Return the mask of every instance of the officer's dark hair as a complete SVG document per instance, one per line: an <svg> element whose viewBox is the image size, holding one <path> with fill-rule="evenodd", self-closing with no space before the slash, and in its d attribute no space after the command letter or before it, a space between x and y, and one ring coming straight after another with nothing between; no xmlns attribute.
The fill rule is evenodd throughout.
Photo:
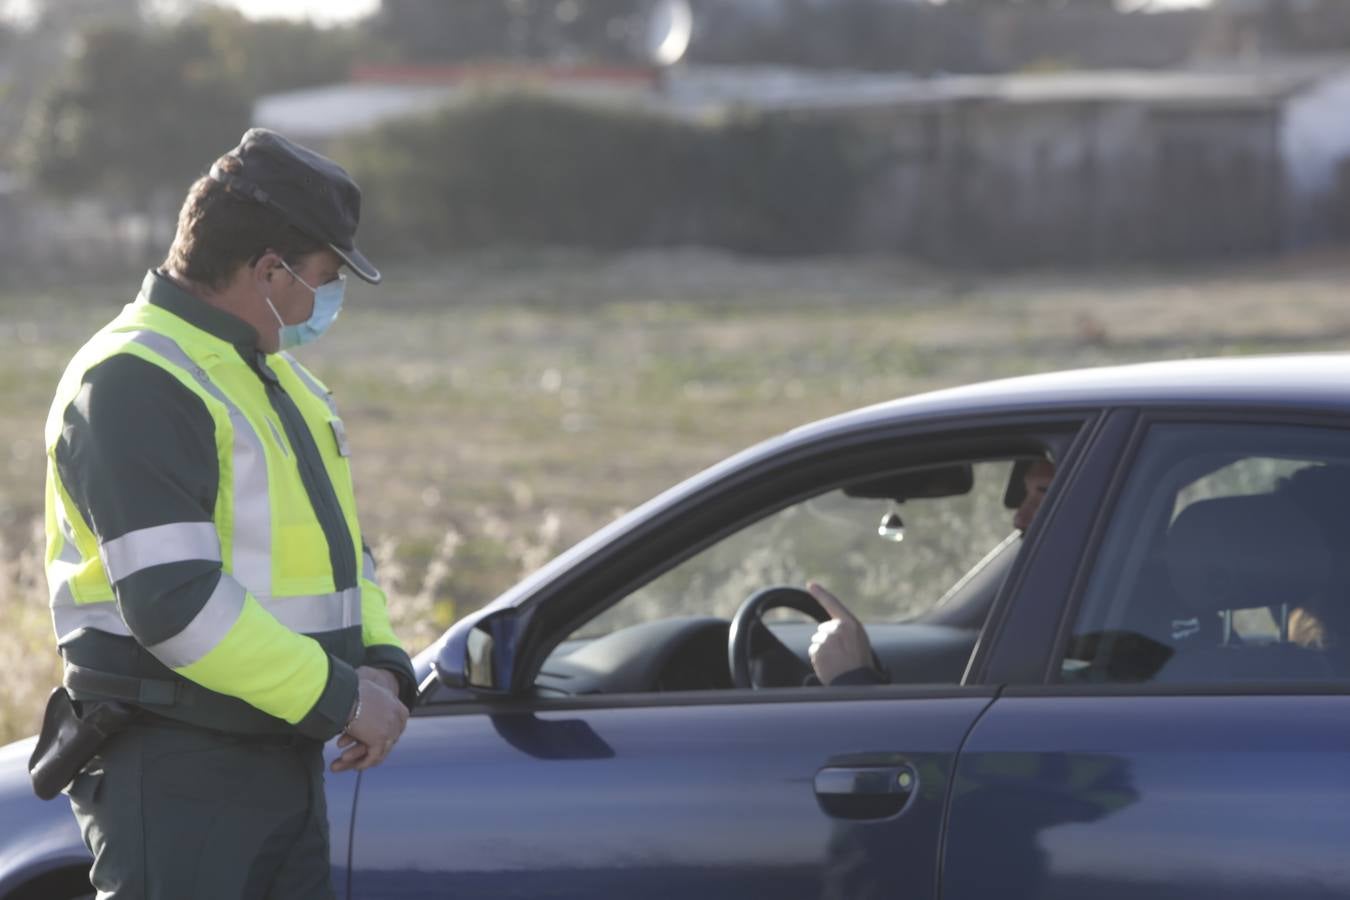
<svg viewBox="0 0 1350 900"><path fill-rule="evenodd" d="M326 245L309 237L286 222L278 213L247 198L209 176L203 176L192 185L179 214L176 234L163 265L193 283L215 290L224 289L241 265L250 265L270 249L294 266L302 256L324 249ZM227 171L236 172L240 165L236 157L224 156L216 164Z"/></svg>

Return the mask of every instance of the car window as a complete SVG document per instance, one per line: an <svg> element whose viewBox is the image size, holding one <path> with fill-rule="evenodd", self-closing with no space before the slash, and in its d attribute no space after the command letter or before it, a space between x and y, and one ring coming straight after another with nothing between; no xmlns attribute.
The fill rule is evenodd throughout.
<svg viewBox="0 0 1350 900"><path fill-rule="evenodd" d="M572 637L593 637L644 622L676 616L707 615L729 618L743 601L762 588L778 585L803 586L809 578L827 586L866 624L907 621L933 608L950 588L1011 532L1011 512L1002 503L1013 463L1009 460L973 463L970 490L959 495L907 500L901 504L882 498L852 496L842 488L796 503L733 533L636 590L590 622Z"/></svg>
<svg viewBox="0 0 1350 900"><path fill-rule="evenodd" d="M1061 678L1067 682L1147 682L1204 684L1261 681L1322 681L1350 676L1350 432L1304 426L1210 425L1158 425L1151 429L1135 460L1090 575L1079 614L1061 664Z"/></svg>

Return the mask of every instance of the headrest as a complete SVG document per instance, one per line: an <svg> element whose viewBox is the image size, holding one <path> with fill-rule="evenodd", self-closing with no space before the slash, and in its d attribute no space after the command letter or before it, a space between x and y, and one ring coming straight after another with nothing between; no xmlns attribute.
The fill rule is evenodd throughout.
<svg viewBox="0 0 1350 900"><path fill-rule="evenodd" d="M1282 480L1279 492L1291 500L1323 530L1330 547L1334 549L1350 550L1350 493L1350 467L1342 464L1308 465Z"/></svg>
<svg viewBox="0 0 1350 900"><path fill-rule="evenodd" d="M1186 507L1169 528L1166 553L1168 570L1179 599L1189 609L1197 613L1250 608L1287 603L1298 606L1326 588L1330 571L1330 554L1320 529L1284 496L1275 493L1201 500Z"/></svg>

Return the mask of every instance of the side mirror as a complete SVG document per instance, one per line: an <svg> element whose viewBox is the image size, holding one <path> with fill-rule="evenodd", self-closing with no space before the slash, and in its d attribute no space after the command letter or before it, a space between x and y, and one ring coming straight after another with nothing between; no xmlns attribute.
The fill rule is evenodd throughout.
<svg viewBox="0 0 1350 900"><path fill-rule="evenodd" d="M451 629L431 666L441 684L453 690L466 690L478 694L504 695L511 693L517 629L514 608L485 610L466 618Z"/></svg>

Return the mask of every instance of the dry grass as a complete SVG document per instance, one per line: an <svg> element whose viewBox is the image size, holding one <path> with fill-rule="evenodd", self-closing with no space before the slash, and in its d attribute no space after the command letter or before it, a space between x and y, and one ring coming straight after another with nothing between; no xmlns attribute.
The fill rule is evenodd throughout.
<svg viewBox="0 0 1350 900"><path fill-rule="evenodd" d="M302 355L337 393L353 442L362 519L390 592L395 625L410 647L420 648L456 616L474 609L561 549L666 486L735 450L813 418L916 391L1004 375L1142 359L1343 347L1350 332L1350 262L1337 255L1234 269L1184 272L951 277L892 260L749 261L694 251L604 258L573 254L491 255L398 269L379 290L358 287L333 334ZM117 285L0 296L0 414L0 606L6 613L5 658L20 661L0 688L0 739L28 732L56 668L34 523L41 515L42 421L64 360L136 289L135 277Z"/></svg>
<svg viewBox="0 0 1350 900"><path fill-rule="evenodd" d="M50 618L42 600L48 595L43 567L42 535L39 519L21 541L16 542L0 534L0 606L7 625L0 633L0 658L8 661L5 677L0 680L0 743L35 732L41 720L42 702L60 678L59 659L53 651L53 636Z"/></svg>

